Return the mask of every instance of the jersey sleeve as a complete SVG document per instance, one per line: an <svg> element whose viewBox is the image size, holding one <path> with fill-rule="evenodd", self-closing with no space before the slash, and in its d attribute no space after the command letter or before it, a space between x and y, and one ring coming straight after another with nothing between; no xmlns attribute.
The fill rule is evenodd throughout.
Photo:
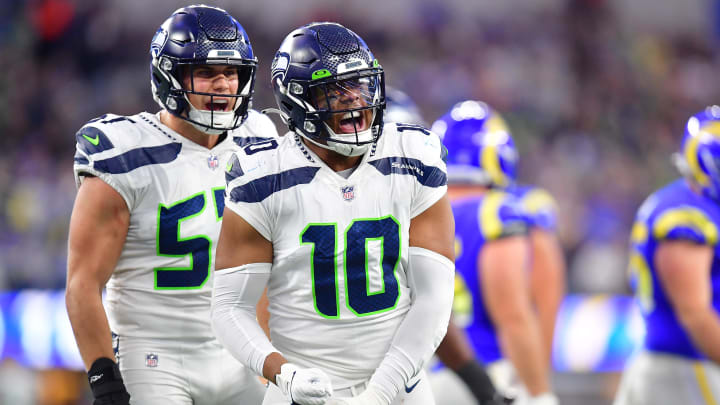
<svg viewBox="0 0 720 405"><path fill-rule="evenodd" d="M495 191L490 191L484 198L479 207L479 227L485 241L490 241L500 239L505 237L526 234L530 222L522 209L518 200L511 195L503 192Z"/></svg>
<svg viewBox="0 0 720 405"><path fill-rule="evenodd" d="M714 246L717 242L718 236L718 229L707 213L697 207L691 206L681 206L668 208L659 212L653 219L651 224L652 234L655 239L660 241L665 240L684 240L693 242L699 244Z"/></svg>
<svg viewBox="0 0 720 405"><path fill-rule="evenodd" d="M139 147L138 129L133 127L136 123L130 118L111 115L105 115L86 124L76 134L76 150L73 169L77 187L79 187L85 177L91 176L98 177L118 192L124 199L129 209L134 208L139 189L148 185L149 181L141 172L136 169L146 165L175 159L180 151L180 145L175 143L152 147Z"/></svg>
<svg viewBox="0 0 720 405"><path fill-rule="evenodd" d="M226 166L226 189L225 206L240 216L261 234L266 240L272 240L272 223L266 203L268 186L273 176L252 177L247 175L240 162L248 168L256 168L257 161L251 156L246 155L243 151L237 151L231 157Z"/></svg>
<svg viewBox="0 0 720 405"><path fill-rule="evenodd" d="M539 188L533 188L522 197L521 201L521 205L528 219L530 226L539 228L550 231L555 231L557 226L557 204L554 198L546 190Z"/></svg>
<svg viewBox="0 0 720 405"><path fill-rule="evenodd" d="M411 218L415 217L437 202L447 191L447 170L445 162L447 151L436 134L420 126L401 124L393 124L402 135L398 134L402 137L406 147L407 167L417 167L413 170L417 179L411 206Z"/></svg>

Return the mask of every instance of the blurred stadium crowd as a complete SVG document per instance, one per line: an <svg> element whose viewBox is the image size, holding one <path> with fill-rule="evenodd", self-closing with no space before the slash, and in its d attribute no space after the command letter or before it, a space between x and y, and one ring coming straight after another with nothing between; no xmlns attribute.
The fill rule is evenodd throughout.
<svg viewBox="0 0 720 405"><path fill-rule="evenodd" d="M626 275L627 242L633 215L643 198L676 175L668 158L678 147L686 119L706 105L720 101L716 0L671 1L551 0L524 1L412 0L345 2L314 0L291 2L276 0L252 1L208 1L226 9L245 26L260 61L253 108L274 107L269 84L269 64L280 41L291 28L310 21L335 20L362 34L386 70L388 83L408 93L415 100L429 125L459 100L476 99L488 102L506 118L520 149L520 180L546 187L556 198L560 207L559 231L568 262L568 292L628 294ZM65 287L67 225L75 193L72 169L74 134L87 120L107 112L122 114L157 110L149 89L148 46L158 24L173 10L189 2L126 0L4 0L0 2L0 206L0 290Z"/></svg>
<svg viewBox="0 0 720 405"><path fill-rule="evenodd" d="M315 20L336 20L362 33L383 64L390 84L407 92L417 103L429 124L457 101L472 98L487 101L505 116L521 149L520 179L545 186L560 203L560 234L569 261L569 292L626 292L625 253L631 217L642 199L652 190L675 175L667 158L678 146L684 120L705 105L718 100L715 12L711 1L667 2L661 6L647 0L631 6L607 0L546 0L534 2L441 1L356 2L337 12L330 2L316 0L289 4L282 2L213 2L228 9L245 25L260 61L254 108L274 106L269 85L269 62L287 28ZM8 1L0 5L0 118L0 280L0 289L64 287L68 216L75 195L71 169L75 131L88 120L106 112L129 114L141 109L156 111L149 89L147 48L159 20L182 2L58 0ZM650 17L642 13L652 7Z"/></svg>

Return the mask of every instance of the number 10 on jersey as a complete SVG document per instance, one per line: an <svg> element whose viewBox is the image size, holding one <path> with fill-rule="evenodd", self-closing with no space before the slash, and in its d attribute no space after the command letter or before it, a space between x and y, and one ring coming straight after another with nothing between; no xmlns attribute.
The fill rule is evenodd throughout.
<svg viewBox="0 0 720 405"><path fill-rule="evenodd" d="M340 298L338 280L338 272L343 271L344 279L345 303L348 309L358 316L367 316L391 310L396 306L400 295L396 271L401 255L400 226L396 219L391 216L374 219L356 219L348 227L343 236L344 244L343 267L338 269L338 246L337 223L317 223L309 224L300 235L300 244L312 244L311 257L311 272L314 303L316 311L325 318L334 319L339 318ZM368 242L380 242L379 269L370 269L369 264L370 260ZM378 291L370 291L370 276L372 271L380 271L382 286Z"/></svg>

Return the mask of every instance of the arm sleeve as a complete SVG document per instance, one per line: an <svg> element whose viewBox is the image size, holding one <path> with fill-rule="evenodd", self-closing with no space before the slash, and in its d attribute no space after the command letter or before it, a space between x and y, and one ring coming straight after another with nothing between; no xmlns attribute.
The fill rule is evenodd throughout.
<svg viewBox="0 0 720 405"><path fill-rule="evenodd" d="M256 319L255 308L269 279L271 263L254 263L227 269L219 270L214 273L214 282L211 313L213 330L219 340L235 358L261 376L265 359L271 352L277 352L264 333Z"/></svg>
<svg viewBox="0 0 720 405"><path fill-rule="evenodd" d="M451 260L435 252L419 247L409 247L409 260L408 283L411 289L412 304L396 333L386 356L370 380L370 384L376 386L389 405L408 381L418 373L437 348L447 331L452 306L454 286L454 265Z"/></svg>

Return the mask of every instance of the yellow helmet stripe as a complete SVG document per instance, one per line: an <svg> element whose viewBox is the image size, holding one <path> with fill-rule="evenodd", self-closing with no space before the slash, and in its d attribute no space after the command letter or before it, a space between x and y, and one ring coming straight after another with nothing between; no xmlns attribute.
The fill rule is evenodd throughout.
<svg viewBox="0 0 720 405"><path fill-rule="evenodd" d="M702 186L706 186L710 184L710 177L701 169L697 151L700 140L700 136L693 136L688 139L685 149L685 159L689 166L694 180L698 182Z"/></svg>
<svg viewBox="0 0 720 405"><path fill-rule="evenodd" d="M496 145L487 144L483 146L482 157L482 166L490 176L493 183L501 186L505 185L504 176L501 168Z"/></svg>

